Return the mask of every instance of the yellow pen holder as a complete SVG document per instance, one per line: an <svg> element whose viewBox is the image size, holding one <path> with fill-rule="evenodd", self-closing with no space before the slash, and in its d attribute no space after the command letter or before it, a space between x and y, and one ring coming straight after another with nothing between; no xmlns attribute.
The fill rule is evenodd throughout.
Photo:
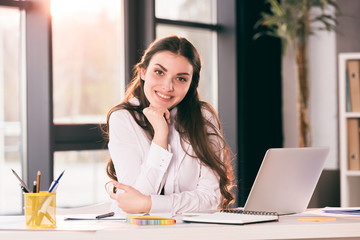
<svg viewBox="0 0 360 240"><path fill-rule="evenodd" d="M51 193L44 191L37 193L24 193L25 199L24 203L25 219L26 227L28 228L35 229L56 228L56 193Z"/></svg>

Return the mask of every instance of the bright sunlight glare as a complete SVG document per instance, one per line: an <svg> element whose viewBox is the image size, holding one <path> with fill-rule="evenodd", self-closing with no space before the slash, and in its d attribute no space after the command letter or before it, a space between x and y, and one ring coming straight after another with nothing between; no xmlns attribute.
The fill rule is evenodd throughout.
<svg viewBox="0 0 360 240"><path fill-rule="evenodd" d="M108 9L112 9L114 7L114 1L112 0L51 0L50 4L51 11L51 15L54 17L65 17L71 15L82 13L94 14L98 13L104 9L104 8Z"/></svg>

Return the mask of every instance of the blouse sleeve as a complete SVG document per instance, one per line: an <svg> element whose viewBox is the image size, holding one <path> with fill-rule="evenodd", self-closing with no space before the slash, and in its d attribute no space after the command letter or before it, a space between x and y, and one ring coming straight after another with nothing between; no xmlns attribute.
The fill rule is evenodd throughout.
<svg viewBox="0 0 360 240"><path fill-rule="evenodd" d="M162 180L172 158L172 154L166 150L152 142L151 141L149 152L145 153L146 157L145 160L142 160L143 154L139 146L138 134L144 134L136 130L138 127L130 114L127 110L119 110L111 114L109 121L109 140L108 147L115 169L117 177L119 182L129 185L146 195L157 194L161 189Z"/></svg>
<svg viewBox="0 0 360 240"><path fill-rule="evenodd" d="M179 193L175 193L168 195L151 195L152 200L152 204L151 213L157 213L161 212L172 213L173 215L185 212L198 212L212 210L216 209L219 205L221 196L219 186L219 181L214 172L207 166L201 165L201 175L198 181L196 189L191 191L186 191Z"/></svg>

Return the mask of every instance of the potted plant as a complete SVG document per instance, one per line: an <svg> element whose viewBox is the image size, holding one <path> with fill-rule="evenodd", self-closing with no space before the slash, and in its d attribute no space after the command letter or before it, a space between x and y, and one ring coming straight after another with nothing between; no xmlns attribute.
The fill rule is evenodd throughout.
<svg viewBox="0 0 360 240"><path fill-rule="evenodd" d="M262 12L262 17L256 24L256 28L261 29L254 37L255 39L263 35L267 35L280 38L282 41L282 46L283 54L287 49L291 50L294 57L294 61L296 65L297 91L297 101L298 123L299 139L298 143L299 147L311 146L312 139L311 128L308 115L309 99L308 66L308 44L309 36L317 31L325 30L328 31L336 31L337 22L335 17L339 13L339 9L335 1L329 0L284 0L280 3L276 0L266 0L270 6L269 13ZM327 11L332 6L335 10L335 16L328 14ZM319 22L320 27L315 27L311 23ZM311 11L317 8L321 11Z"/></svg>

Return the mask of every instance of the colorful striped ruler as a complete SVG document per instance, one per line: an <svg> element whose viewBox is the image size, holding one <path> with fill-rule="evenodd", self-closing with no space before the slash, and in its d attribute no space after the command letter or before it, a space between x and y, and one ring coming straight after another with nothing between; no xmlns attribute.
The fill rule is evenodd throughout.
<svg viewBox="0 0 360 240"><path fill-rule="evenodd" d="M131 224L140 225L171 225L176 224L176 220L175 219L157 216L147 215L127 215L126 218L126 222Z"/></svg>

